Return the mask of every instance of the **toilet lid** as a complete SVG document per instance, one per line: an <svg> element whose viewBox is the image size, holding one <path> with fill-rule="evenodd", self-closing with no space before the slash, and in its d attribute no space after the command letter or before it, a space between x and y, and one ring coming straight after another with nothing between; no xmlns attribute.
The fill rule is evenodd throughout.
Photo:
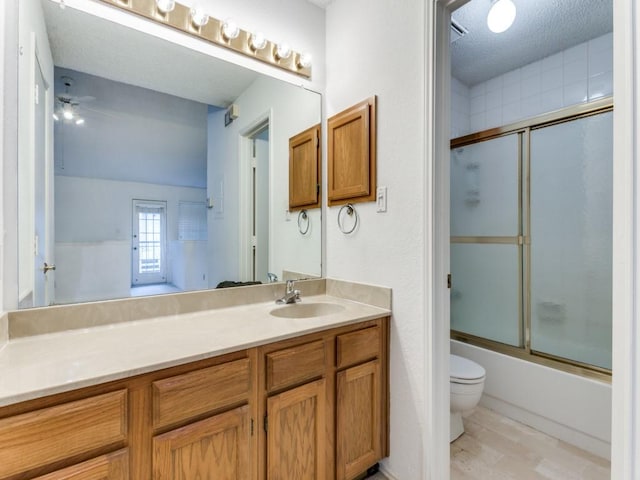
<svg viewBox="0 0 640 480"><path fill-rule="evenodd" d="M450 379L471 380L481 379L485 377L486 372L484 368L476 363L468 359L456 355L450 354Z"/></svg>

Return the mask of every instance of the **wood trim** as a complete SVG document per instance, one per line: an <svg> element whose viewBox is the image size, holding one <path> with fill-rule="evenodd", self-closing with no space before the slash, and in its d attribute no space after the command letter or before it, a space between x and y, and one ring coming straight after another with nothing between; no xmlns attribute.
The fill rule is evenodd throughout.
<svg viewBox="0 0 640 480"><path fill-rule="evenodd" d="M333 206L348 203L374 201L376 196L377 115L376 110L377 97L373 96L335 115L328 119L328 205ZM361 128L351 144L343 143L336 148L335 132L356 121L361 122ZM344 158L348 159L352 168L336 169L336 163ZM353 135L353 131L346 131L345 136L347 137ZM335 182L339 174L341 181Z"/></svg>
<svg viewBox="0 0 640 480"><path fill-rule="evenodd" d="M33 480L129 480L129 458L127 449L123 449L118 451L100 456L94 459L42 476L36 478Z"/></svg>
<svg viewBox="0 0 640 480"><path fill-rule="evenodd" d="M121 444L127 439L127 390L118 391L39 410L0 420L0 477L9 477L18 473L46 465L112 444Z"/></svg>

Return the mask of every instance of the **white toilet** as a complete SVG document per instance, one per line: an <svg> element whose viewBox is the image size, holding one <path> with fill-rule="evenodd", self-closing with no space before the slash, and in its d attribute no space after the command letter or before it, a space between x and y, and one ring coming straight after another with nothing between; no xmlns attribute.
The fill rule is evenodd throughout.
<svg viewBox="0 0 640 480"><path fill-rule="evenodd" d="M473 409L478 403L482 395L486 373L484 368L471 360L452 354L450 356L450 442L456 440L464 431L462 419L462 412Z"/></svg>

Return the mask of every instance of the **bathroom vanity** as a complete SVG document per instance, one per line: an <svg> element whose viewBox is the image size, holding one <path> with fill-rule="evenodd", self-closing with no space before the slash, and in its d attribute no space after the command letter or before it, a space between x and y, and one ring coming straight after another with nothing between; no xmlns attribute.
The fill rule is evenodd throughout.
<svg viewBox="0 0 640 480"><path fill-rule="evenodd" d="M10 340L0 352L0 367L4 373L0 391L0 479L184 479L207 478L271 479L353 479L388 454L388 355L390 310L336 296L345 283L321 280L306 282L308 292L326 283L326 291L305 297L301 304L279 306L261 299L275 294L276 286L246 287L259 302L31 336ZM104 302L94 310L109 309L119 302ZM184 297L204 296L208 292L197 292Z"/></svg>

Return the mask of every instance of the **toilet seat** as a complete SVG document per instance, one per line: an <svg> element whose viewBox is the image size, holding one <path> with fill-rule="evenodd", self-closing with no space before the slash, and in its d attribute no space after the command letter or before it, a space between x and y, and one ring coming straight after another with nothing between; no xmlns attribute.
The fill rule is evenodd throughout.
<svg viewBox="0 0 640 480"><path fill-rule="evenodd" d="M452 354L450 354L450 383L467 384L475 384L483 382L485 378L486 372L484 368L471 360Z"/></svg>

